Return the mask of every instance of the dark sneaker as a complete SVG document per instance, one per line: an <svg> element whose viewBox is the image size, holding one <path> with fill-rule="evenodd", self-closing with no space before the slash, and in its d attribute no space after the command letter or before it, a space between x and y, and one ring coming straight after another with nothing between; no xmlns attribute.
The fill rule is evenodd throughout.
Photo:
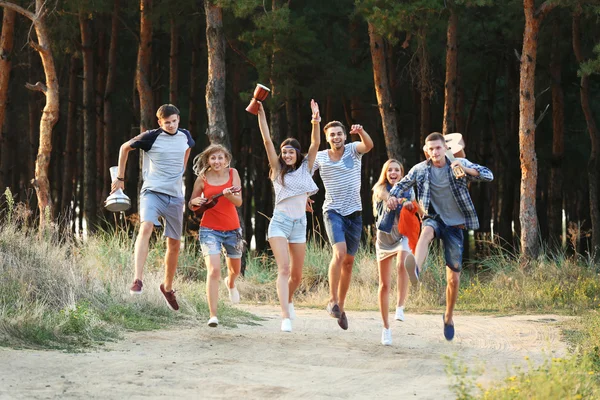
<svg viewBox="0 0 600 400"><path fill-rule="evenodd" d="M136 279L130 288L130 294L133 295L138 295L142 293L143 289L143 285L142 280Z"/></svg>
<svg viewBox="0 0 600 400"><path fill-rule="evenodd" d="M330 316L333 318L339 319L341 316L341 314L339 306L337 304L329 303L328 304L326 308L326 309Z"/></svg>
<svg viewBox="0 0 600 400"><path fill-rule="evenodd" d="M338 319L338 324L343 330L347 330L348 328L348 321L345 312L342 312L339 318Z"/></svg>
<svg viewBox="0 0 600 400"><path fill-rule="evenodd" d="M165 291L164 287L164 283L160 285L160 290L164 297L167 304L172 310L177 311L179 308L178 304L176 300L175 291L173 290L169 291L169 292Z"/></svg>
<svg viewBox="0 0 600 400"><path fill-rule="evenodd" d="M453 340L455 332L454 325L452 324L446 324L445 319L445 314L443 314L444 332L444 336L447 341L449 341Z"/></svg>
<svg viewBox="0 0 600 400"><path fill-rule="evenodd" d="M414 255L409 253L406 257L405 260L405 267L408 274L410 280L413 285L416 285L419 281L419 268L416 263L416 259L415 259Z"/></svg>

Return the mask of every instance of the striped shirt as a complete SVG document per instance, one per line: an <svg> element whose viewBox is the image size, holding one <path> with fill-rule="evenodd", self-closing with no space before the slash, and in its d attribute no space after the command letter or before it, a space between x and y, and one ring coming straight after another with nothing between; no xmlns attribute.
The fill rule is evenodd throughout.
<svg viewBox="0 0 600 400"><path fill-rule="evenodd" d="M455 179L449 167L447 170L447 178L450 182L450 191L459 208L465 219L465 224L467 229L475 230L479 228L479 223L474 206L469 193L468 186L469 181L493 181L493 174L488 168L471 162L463 158L458 158L464 167L476 169L480 175L476 177L468 175L465 178ZM402 180L394 185L390 192L391 196L397 197L404 191L411 187L417 187L419 204L428 214L432 195L430 186L431 178L431 168L433 168L431 160L426 160L414 166ZM446 159L447 164L450 165L449 159Z"/></svg>
<svg viewBox="0 0 600 400"><path fill-rule="evenodd" d="M363 154L357 151L356 147L361 142L354 142L344 145L344 153L339 161L332 161L329 156L328 150L318 151L313 170L319 169L321 178L325 187L325 200L323 206L323 212L330 210L335 211L341 215L346 216L357 211L362 211L362 204L360 195L361 183L361 160Z"/></svg>

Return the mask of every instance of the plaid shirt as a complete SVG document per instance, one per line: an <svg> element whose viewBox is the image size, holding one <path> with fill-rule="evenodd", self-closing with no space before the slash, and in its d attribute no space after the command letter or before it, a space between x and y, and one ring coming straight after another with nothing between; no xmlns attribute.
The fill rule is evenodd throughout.
<svg viewBox="0 0 600 400"><path fill-rule="evenodd" d="M466 178L455 179L449 167L447 170L448 178L450 182L451 192L465 218L465 224L467 229L475 230L479 228L479 222L468 189L468 181L493 181L493 174L488 168L471 162L463 158L457 158L464 167L476 169L480 176L474 177L467 174ZM416 186L418 193L418 203L428 214L431 201L430 182L430 170L432 166L431 160L426 160L414 166L403 179L394 186L390 192L390 195L396 197L409 188ZM446 158L447 165L452 163Z"/></svg>

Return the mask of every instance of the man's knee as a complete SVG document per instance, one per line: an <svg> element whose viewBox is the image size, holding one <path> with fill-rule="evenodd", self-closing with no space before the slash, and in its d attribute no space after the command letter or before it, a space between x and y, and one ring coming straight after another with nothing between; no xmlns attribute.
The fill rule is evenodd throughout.
<svg viewBox="0 0 600 400"><path fill-rule="evenodd" d="M458 287L458 286L460 282L460 273L450 270L449 271L447 275L448 286L454 287Z"/></svg>
<svg viewBox="0 0 600 400"><path fill-rule="evenodd" d="M425 226L422 231L419 238L419 242L426 243L428 243L432 241L435 237L435 232L433 228L429 226Z"/></svg>

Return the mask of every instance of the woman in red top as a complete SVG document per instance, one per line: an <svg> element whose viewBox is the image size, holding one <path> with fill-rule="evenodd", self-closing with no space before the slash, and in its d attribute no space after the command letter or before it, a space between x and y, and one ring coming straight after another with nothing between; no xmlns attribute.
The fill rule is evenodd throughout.
<svg viewBox="0 0 600 400"><path fill-rule="evenodd" d="M206 288L210 317L208 324L212 328L218 326L217 310L218 298L218 288L221 275L220 266L220 260L221 248L225 249L228 274L224 281L229 291L229 297L232 303L238 303L240 299L239 293L235 285L235 279L240 275L243 243L239 220L236 208L242 205L241 186L241 181L237 170L230 168L231 154L224 146L213 144L208 147L194 159L194 171L197 176L189 204L190 209L194 211L214 199L217 204L203 212L200 224L199 239L207 270L207 284Z"/></svg>

